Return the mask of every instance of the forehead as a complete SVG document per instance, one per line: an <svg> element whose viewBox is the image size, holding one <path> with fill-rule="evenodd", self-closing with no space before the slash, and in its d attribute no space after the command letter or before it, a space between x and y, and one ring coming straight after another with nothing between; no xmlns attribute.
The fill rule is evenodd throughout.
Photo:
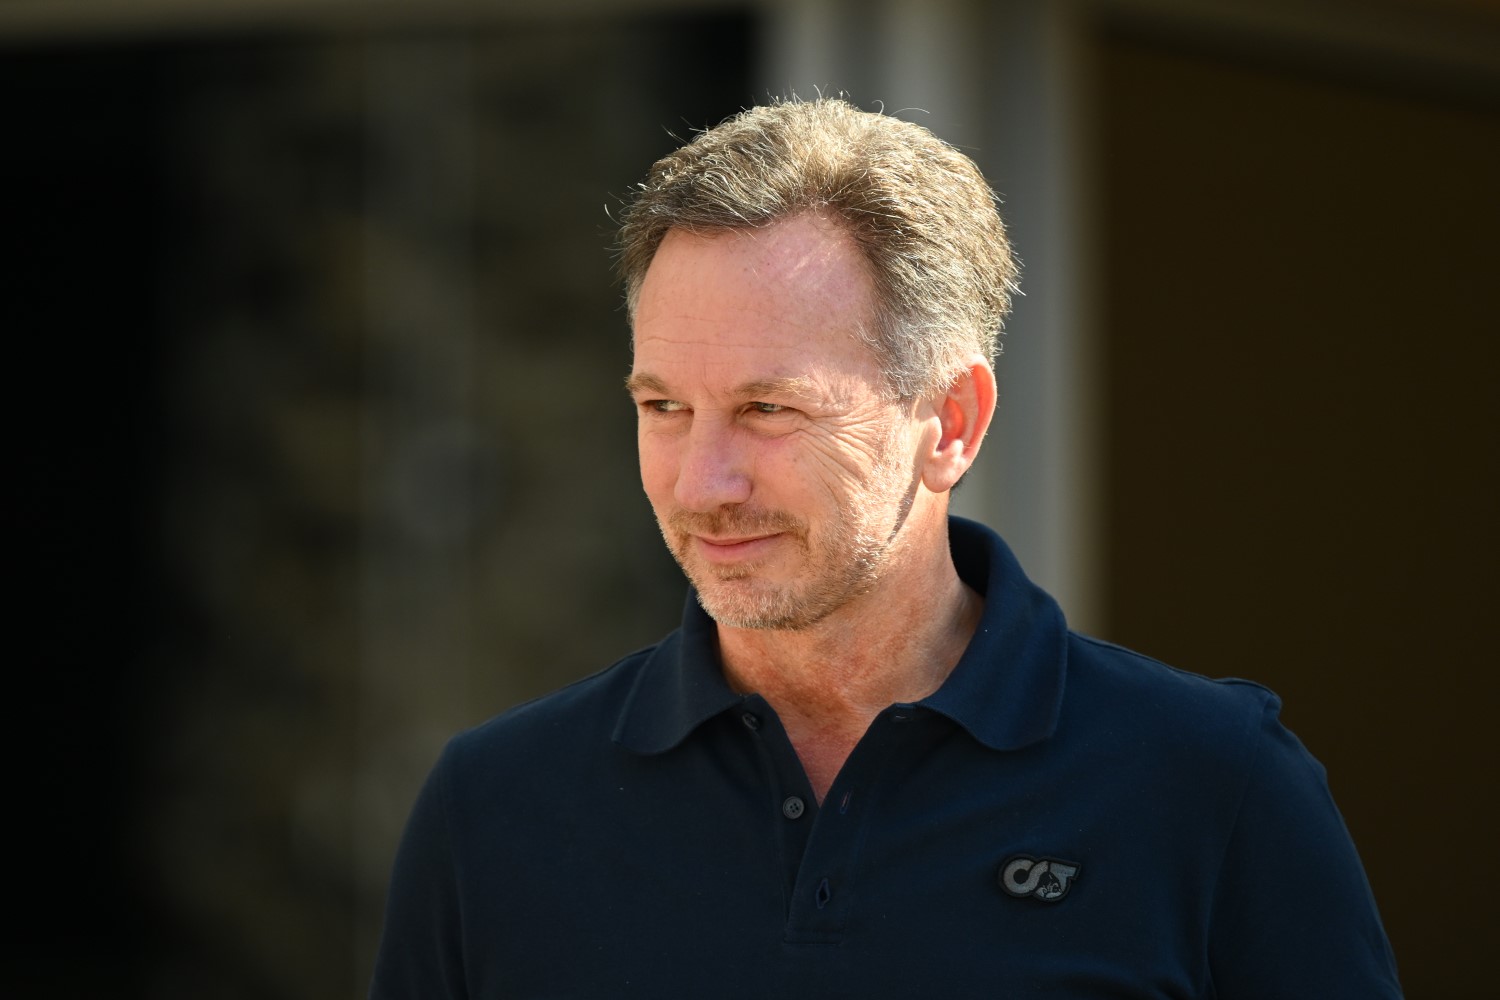
<svg viewBox="0 0 1500 1000"><path fill-rule="evenodd" d="M860 335L873 323L873 283L860 250L837 224L809 214L761 228L696 235L680 230L669 231L646 274L637 303L634 326L635 369L665 380L680 376L750 379L795 376L819 370L878 373L877 361Z"/></svg>

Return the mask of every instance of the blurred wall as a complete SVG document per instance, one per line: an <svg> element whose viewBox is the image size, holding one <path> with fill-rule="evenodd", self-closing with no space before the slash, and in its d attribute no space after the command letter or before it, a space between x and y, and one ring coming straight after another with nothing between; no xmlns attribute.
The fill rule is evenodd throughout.
<svg viewBox="0 0 1500 1000"><path fill-rule="evenodd" d="M671 628L683 590L636 482L626 328L612 274L610 212L628 186L687 130L719 120L747 101L749 30L741 15L360 27L33 43L0 59L19 134L4 150L10 289L6 326L23 351L21 408L33 458L21 475L39 579L26 614L36 631L25 674L45 691L31 745L54 746L35 792L59 803L28 844L40 860L33 948L17 996L327 997L362 993L377 937L390 858L415 790L449 734L596 669Z"/></svg>
<svg viewBox="0 0 1500 1000"><path fill-rule="evenodd" d="M1359 846L1411 997L1480 997L1493 990L1491 970L1454 956L1482 954L1500 929L1487 895L1500 870L1485 851L1464 860L1464 877L1445 881L1440 917L1431 910L1433 887L1412 875L1414 859L1437 846L1496 834L1492 787L1496 761L1489 731L1500 688L1482 628L1500 593L1492 567L1500 557L1495 429L1500 426L1500 396L1490 386L1500 363L1493 299L1500 214L1500 113L1477 92L1404 76L1386 64L1230 50L1209 38L1174 38L1124 25L1099 39L1105 229L1108 619L1111 637L1198 671L1255 678L1283 696L1285 720L1329 770L1331 787Z"/></svg>
<svg viewBox="0 0 1500 1000"><path fill-rule="evenodd" d="M33 804L23 855L30 907L20 996L286 997L360 995L368 972L392 847L417 784L450 732L595 669L672 627L682 589L635 484L632 425L619 383L628 365L627 335L609 270L610 206L675 139L769 93L837 91L923 122L973 153L997 187L1027 272L1005 351L1001 418L959 507L1000 526L1077 624L1206 674L1247 674L1283 692L1290 723L1323 760L1367 864L1412 996L1484 996L1483 944L1498 928L1479 897L1494 868L1466 844L1494 838L1485 725L1495 686L1477 633L1495 550L1487 275L1493 272L1497 19L1479 5L1188 2L639 3L628 17L598 4L238 3L19 3L0 8L0 77L11 130L0 155L7 224L4 318L13 346L23 580L20 802ZM1439 844L1462 855L1464 878L1418 879Z"/></svg>

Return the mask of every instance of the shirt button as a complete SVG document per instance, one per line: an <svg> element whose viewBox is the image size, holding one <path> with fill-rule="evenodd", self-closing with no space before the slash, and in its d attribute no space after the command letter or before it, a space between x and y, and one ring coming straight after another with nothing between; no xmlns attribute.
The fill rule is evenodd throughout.
<svg viewBox="0 0 1500 1000"><path fill-rule="evenodd" d="M741 715L742 722L746 728L752 731L757 731L760 727L760 718L753 713L747 711Z"/></svg>
<svg viewBox="0 0 1500 1000"><path fill-rule="evenodd" d="M788 796L782 804L782 810L783 814L787 819L792 820L798 819L805 812L805 805L803 800L797 796Z"/></svg>

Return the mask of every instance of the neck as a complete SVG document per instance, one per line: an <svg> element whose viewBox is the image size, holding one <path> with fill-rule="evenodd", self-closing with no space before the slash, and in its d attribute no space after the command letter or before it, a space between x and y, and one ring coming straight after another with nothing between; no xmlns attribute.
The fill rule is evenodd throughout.
<svg viewBox="0 0 1500 1000"><path fill-rule="evenodd" d="M737 691L759 693L772 706L786 729L820 801L851 750L877 714L892 704L918 701L937 690L955 666L978 626L984 600L959 579L948 550L945 517L922 544L908 547L908 555L889 568L874 589L813 626L796 631L748 630L718 626L720 652L727 678Z"/></svg>

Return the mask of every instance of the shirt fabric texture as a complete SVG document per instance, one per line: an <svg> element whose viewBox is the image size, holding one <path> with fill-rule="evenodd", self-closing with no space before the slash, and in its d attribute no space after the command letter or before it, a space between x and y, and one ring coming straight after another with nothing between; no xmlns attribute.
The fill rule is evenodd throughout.
<svg viewBox="0 0 1500 1000"><path fill-rule="evenodd" d="M417 800L397 856L371 998L775 997L1340 998L1399 998L1394 963L1361 865L1317 763L1278 719L1278 698L1249 681L1213 681L1068 631L1056 602L1027 580L1004 543L988 528L953 517L950 538L958 574L986 599L978 631L943 687L918 703L893 705L875 718L819 806L777 716L763 699L731 691L716 660L713 624L690 594L680 630L589 678L512 710L451 740Z"/></svg>

